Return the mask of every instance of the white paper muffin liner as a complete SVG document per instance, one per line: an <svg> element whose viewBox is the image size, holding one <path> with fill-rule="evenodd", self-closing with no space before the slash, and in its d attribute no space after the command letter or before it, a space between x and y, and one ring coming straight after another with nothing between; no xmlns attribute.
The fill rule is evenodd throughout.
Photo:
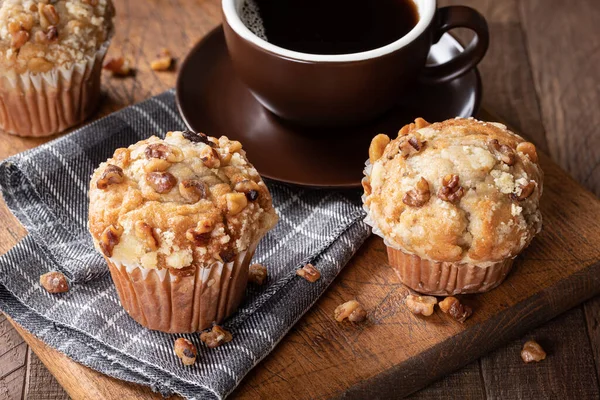
<svg viewBox="0 0 600 400"><path fill-rule="evenodd" d="M64 67L56 67L49 71L35 74L30 72L19 74L12 72L1 74L0 79L0 131L24 137L39 137L48 136L65 130L84 121L97 107L100 96L100 85L102 64L110 43L110 36L94 55L79 63L75 63L68 68Z"/></svg>
<svg viewBox="0 0 600 400"><path fill-rule="evenodd" d="M115 262L109 258L105 257L122 305L129 315L140 324L150 329L172 333L188 333L201 331L221 322L235 311L243 299L248 279L248 271L250 262L260 238L245 251L238 253L233 261L226 263L216 261L209 265L191 266L180 270L172 269L146 269L139 266L128 266Z"/></svg>
<svg viewBox="0 0 600 400"><path fill-rule="evenodd" d="M369 207L365 204L366 194L362 194L363 208L367 214L363 222L372 227L372 232L382 238L387 248L388 260L403 284L420 293L432 295L445 296L458 294L477 293L489 291L502 283L512 268L514 258L503 260L499 262L467 263L443 262L424 259L416 255L411 254L388 240L371 215ZM372 166L368 159L365 165L363 182L370 177Z"/></svg>

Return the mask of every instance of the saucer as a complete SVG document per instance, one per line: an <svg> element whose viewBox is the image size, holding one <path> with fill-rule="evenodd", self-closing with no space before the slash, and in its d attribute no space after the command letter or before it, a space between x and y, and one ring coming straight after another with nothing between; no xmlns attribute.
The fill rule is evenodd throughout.
<svg viewBox="0 0 600 400"><path fill-rule="evenodd" d="M252 95L234 73L227 50L222 27L218 27L211 32L194 47L181 65L176 86L178 108L185 122L190 129L214 136L224 135L241 142L250 160L263 177L296 185L326 188L350 188L359 187L370 141L377 133L385 133L394 138L402 126L418 117L422 117L429 121L439 121L458 116L469 117L477 112L481 98L481 79L476 69L448 83L432 86L421 85L411 91L411 95L398 104L404 103L375 120L362 125L339 128L325 128L305 127L286 122L265 109ZM448 33L432 49L428 62L439 63L451 58L462 50L462 46Z"/></svg>

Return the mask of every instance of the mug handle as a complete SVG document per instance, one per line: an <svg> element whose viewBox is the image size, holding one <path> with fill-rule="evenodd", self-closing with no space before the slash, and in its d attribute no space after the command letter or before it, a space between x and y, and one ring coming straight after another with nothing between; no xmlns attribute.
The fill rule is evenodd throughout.
<svg viewBox="0 0 600 400"><path fill-rule="evenodd" d="M433 43L437 43L440 39L442 35L453 28L462 27L470 29L475 32L475 36L463 52L451 60L442 64L425 67L420 77L421 82L427 84L437 84L447 82L456 78L464 74L476 66L483 58L488 48L489 42L489 32L487 23L485 19L479 12L472 8L464 6L449 6L438 9L436 15L436 19L437 27L434 32Z"/></svg>

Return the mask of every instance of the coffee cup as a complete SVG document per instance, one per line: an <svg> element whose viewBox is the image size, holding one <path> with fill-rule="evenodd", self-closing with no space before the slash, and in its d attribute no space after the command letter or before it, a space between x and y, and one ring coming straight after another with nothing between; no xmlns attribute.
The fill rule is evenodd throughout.
<svg viewBox="0 0 600 400"><path fill-rule="evenodd" d="M319 126L336 126L360 123L377 117L410 97L417 83L433 85L449 82L476 67L486 53L489 42L488 28L484 17L474 9L464 6L452 6L437 8L436 0L413 0L418 14L416 25L405 35L389 44L371 50L347 54L316 54L293 51L273 44L253 33L244 23L241 16L246 0L222 0L223 24L228 51L236 73L263 106L281 118L296 123ZM458 27L471 29L475 34L472 40L459 55L441 65L426 65L428 54L432 45L436 43L445 32Z"/></svg>

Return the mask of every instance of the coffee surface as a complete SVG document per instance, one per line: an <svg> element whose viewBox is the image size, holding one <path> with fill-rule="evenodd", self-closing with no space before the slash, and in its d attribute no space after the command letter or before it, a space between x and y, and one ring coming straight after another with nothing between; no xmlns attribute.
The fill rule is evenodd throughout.
<svg viewBox="0 0 600 400"><path fill-rule="evenodd" d="M254 33L273 44L290 50L307 53L332 55L362 52L378 48L394 42L410 31L418 21L418 11L412 0L249 0L242 10L242 20Z"/></svg>

